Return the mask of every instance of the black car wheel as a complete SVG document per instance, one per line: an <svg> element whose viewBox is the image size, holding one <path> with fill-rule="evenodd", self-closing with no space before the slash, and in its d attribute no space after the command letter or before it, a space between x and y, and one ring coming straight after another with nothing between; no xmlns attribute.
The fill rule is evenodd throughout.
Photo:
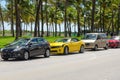
<svg viewBox="0 0 120 80"><path fill-rule="evenodd" d="M50 50L48 49L46 49L44 56L45 57L49 57L50 55Z"/></svg>
<svg viewBox="0 0 120 80"><path fill-rule="evenodd" d="M96 45L95 44L94 51L97 51L98 50L98 46Z"/></svg>
<svg viewBox="0 0 120 80"><path fill-rule="evenodd" d="M29 54L26 50L23 55L23 59L26 60L30 59L29 58Z"/></svg>
<svg viewBox="0 0 120 80"><path fill-rule="evenodd" d="M106 50L108 49L108 44L105 44L107 45L103 48Z"/></svg>
<svg viewBox="0 0 120 80"><path fill-rule="evenodd" d="M79 50L80 53L84 53L84 49L85 51L83 44L80 48L80 52Z"/></svg>
<svg viewBox="0 0 120 80"><path fill-rule="evenodd" d="M3 60L6 61L9 59L7 58L2 57Z"/></svg>
<svg viewBox="0 0 120 80"><path fill-rule="evenodd" d="M69 52L69 50L67 46L65 47L64 48L64 53L66 56Z"/></svg>
<svg viewBox="0 0 120 80"><path fill-rule="evenodd" d="M1 58L6 61L10 58L7 57L4 57L2 52L1 54Z"/></svg>

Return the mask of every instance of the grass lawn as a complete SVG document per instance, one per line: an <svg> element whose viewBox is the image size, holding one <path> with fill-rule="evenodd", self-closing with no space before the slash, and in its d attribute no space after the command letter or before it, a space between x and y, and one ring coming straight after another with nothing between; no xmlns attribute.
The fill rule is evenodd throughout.
<svg viewBox="0 0 120 80"><path fill-rule="evenodd" d="M2 48L8 44L14 41L16 39L13 37L0 37L0 48ZM57 39L62 38L64 37L43 37L49 42L53 42ZM80 39L80 37L77 38Z"/></svg>
<svg viewBox="0 0 120 80"><path fill-rule="evenodd" d="M0 48L1 48L10 43L14 41L15 38L13 37L0 37Z"/></svg>

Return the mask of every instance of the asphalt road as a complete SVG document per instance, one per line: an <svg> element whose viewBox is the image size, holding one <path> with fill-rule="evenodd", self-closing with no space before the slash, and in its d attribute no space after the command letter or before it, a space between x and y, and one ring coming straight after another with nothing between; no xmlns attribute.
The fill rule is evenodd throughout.
<svg viewBox="0 0 120 80"><path fill-rule="evenodd" d="M87 51L83 54L78 53L66 55L54 55L49 58L42 58L42 56L36 57L26 61L17 60L3 61L0 57L0 80L120 80L120 47L119 49L115 49L103 50L102 49L98 51Z"/></svg>

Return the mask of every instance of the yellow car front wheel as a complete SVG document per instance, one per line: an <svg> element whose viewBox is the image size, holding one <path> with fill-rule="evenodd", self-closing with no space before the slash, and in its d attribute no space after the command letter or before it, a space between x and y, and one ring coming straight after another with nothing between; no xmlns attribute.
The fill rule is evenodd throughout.
<svg viewBox="0 0 120 80"><path fill-rule="evenodd" d="M66 45L66 47L64 47L64 53L66 56L69 52L69 49Z"/></svg>
<svg viewBox="0 0 120 80"><path fill-rule="evenodd" d="M84 49L85 51L83 44L80 48L80 52L79 50L80 53L84 53Z"/></svg>

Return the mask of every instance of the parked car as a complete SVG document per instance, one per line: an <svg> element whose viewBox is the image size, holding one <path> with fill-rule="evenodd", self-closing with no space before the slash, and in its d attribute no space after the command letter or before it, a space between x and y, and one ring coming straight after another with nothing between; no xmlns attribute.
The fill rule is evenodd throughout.
<svg viewBox="0 0 120 80"><path fill-rule="evenodd" d="M113 48L117 48L120 47L120 36L113 36L109 41L108 39L109 47Z"/></svg>
<svg viewBox="0 0 120 80"><path fill-rule="evenodd" d="M65 55L71 52L76 52L77 51L81 53L84 53L84 46L85 46L84 42L79 40L80 39L74 38L61 38L63 39L58 39L56 40L52 43L50 43L51 49L51 53L54 54L65 54Z"/></svg>
<svg viewBox="0 0 120 80"><path fill-rule="evenodd" d="M107 39L108 41L106 34L104 33L87 33L82 41L85 42L85 48L88 49L92 49L96 51L97 50L99 49L97 48L101 48L108 49L108 44Z"/></svg>
<svg viewBox="0 0 120 80"><path fill-rule="evenodd" d="M28 59L31 57L40 55L44 55L44 57L49 57L50 55L50 44L44 39L40 37L33 37L35 38L24 39L26 38L20 39L18 40L13 42L4 48L1 49L1 55L2 59L7 60L10 58L18 58L27 60Z"/></svg>

